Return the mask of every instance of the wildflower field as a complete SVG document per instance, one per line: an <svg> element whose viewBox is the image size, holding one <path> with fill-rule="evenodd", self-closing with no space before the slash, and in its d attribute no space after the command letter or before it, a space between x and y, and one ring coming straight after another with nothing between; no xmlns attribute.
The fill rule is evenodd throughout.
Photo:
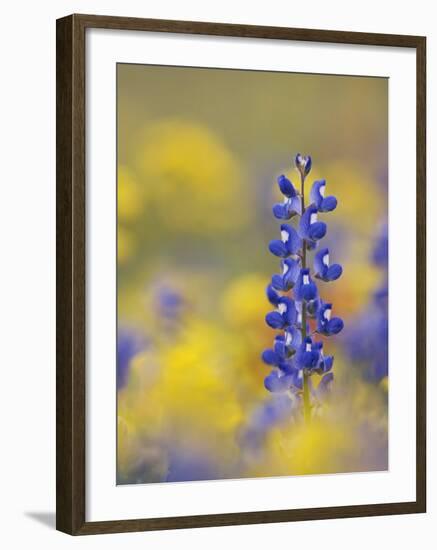
<svg viewBox="0 0 437 550"><path fill-rule="evenodd" d="M117 483L124 484L375 471L388 469L388 246L387 229L388 159L388 80L381 78L355 77L119 64L117 68L117 210L118 219L117 270L118 291L117 368Z"/></svg>

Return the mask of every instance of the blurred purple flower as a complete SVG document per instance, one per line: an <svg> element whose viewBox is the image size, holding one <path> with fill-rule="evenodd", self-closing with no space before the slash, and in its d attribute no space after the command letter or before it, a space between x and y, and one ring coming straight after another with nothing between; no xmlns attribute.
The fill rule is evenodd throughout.
<svg viewBox="0 0 437 550"><path fill-rule="evenodd" d="M389 328L388 321L388 227L385 223L375 243L371 258L375 265L381 268L383 275L383 282L374 292L370 303L350 324L349 329L344 341L347 354L355 364L360 364L363 377L368 381L377 383L388 375L388 332Z"/></svg>
<svg viewBox="0 0 437 550"><path fill-rule="evenodd" d="M121 389L126 386L128 380L130 368L131 360L146 347L146 343L145 338L134 329L125 327L119 327L117 337L117 389Z"/></svg>

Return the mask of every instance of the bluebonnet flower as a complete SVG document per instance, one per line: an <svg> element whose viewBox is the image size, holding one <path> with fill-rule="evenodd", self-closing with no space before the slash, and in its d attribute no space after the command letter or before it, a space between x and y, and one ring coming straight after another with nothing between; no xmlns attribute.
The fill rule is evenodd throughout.
<svg viewBox="0 0 437 550"><path fill-rule="evenodd" d="M317 331L321 334L328 336L339 333L343 328L344 324L342 319L338 317L331 318L332 308L332 304L328 303L323 303L319 308L317 315Z"/></svg>
<svg viewBox="0 0 437 550"><path fill-rule="evenodd" d="M278 301L277 307L277 311L270 312L266 316L266 321L268 325L275 329L288 327L295 323L297 317L297 313L295 305L294 300L287 297L281 297Z"/></svg>
<svg viewBox="0 0 437 550"><path fill-rule="evenodd" d="M277 339L279 348L282 349L281 346L283 345L285 349L285 353L290 356L294 354L302 343L302 336L301 331L296 328L296 326L291 326L286 329L283 338L281 335L275 337L275 341Z"/></svg>
<svg viewBox="0 0 437 550"><path fill-rule="evenodd" d="M313 350L318 353L318 358L317 362L315 366L315 371L319 374L325 374L332 370L334 360L333 356L324 356L323 349L323 342L315 342L313 345Z"/></svg>
<svg viewBox="0 0 437 550"><path fill-rule="evenodd" d="M285 202L273 205L273 213L277 219L289 219L297 214L301 215L301 199L291 181L282 174L278 179L278 184L281 191L284 196L284 201Z"/></svg>
<svg viewBox="0 0 437 550"><path fill-rule="evenodd" d="M332 196L325 197L326 181L324 180L319 180L314 182L310 194L310 200L316 207L319 212L329 212L335 209L337 205L337 201L336 197Z"/></svg>
<svg viewBox="0 0 437 550"><path fill-rule="evenodd" d="M299 227L299 233L302 238L311 241L317 241L321 239L326 235L327 229L327 225L323 222L318 221L318 212L317 207L313 204L312 204L306 208L306 209L300 220Z"/></svg>
<svg viewBox="0 0 437 550"><path fill-rule="evenodd" d="M269 250L275 255L282 258L287 258L292 255L296 255L302 245L301 240L296 230L291 226L287 224L281 224L281 240L272 240L269 245Z"/></svg>
<svg viewBox="0 0 437 550"><path fill-rule="evenodd" d="M320 354L319 351L313 344L311 337L306 337L300 346L296 354L296 363L299 369L304 369L311 370L315 368L318 363Z"/></svg>
<svg viewBox="0 0 437 550"><path fill-rule="evenodd" d="M271 283L267 288L267 298L277 309L266 315L266 323L272 328L283 332L275 336L272 348L264 350L261 358L271 369L264 382L266 389L274 394L287 394L292 399L298 398L303 407L303 414L307 420L311 415L311 393L314 400L328 391L333 379L332 369L334 360L333 356L324 356L323 343L313 340L314 334L331 335L336 334L343 329L343 321L339 317L331 318L332 305L323 302L319 295L318 288L312 277L328 282L338 279L343 272L340 264L329 265L329 252L327 248L322 248L315 254L313 275L307 261L307 254L316 247L327 231L326 223L318 219L318 214L333 211L337 205L337 199L333 196L325 197L326 181L322 180L314 182L311 192L311 202L306 208L304 202L304 182L311 170L312 162L311 157L297 154L295 158L295 165L300 175L301 189L299 194L291 181L283 175L278 178L278 185L285 198L283 204L274 205L273 212L278 219L289 219L295 216L299 217L298 230L288 224L281 224L281 239L274 240L269 243L270 252L281 259L281 272L272 276ZM310 379L314 374L322 377L315 390ZM315 327L312 332L309 320Z"/></svg>
<svg viewBox="0 0 437 550"><path fill-rule="evenodd" d="M287 362L296 352L299 348L302 342L301 332L295 327L293 326L286 329L284 333L275 336L273 348L264 350L262 354L262 358L265 363L269 365L276 366L283 370L287 370L289 365Z"/></svg>
<svg viewBox="0 0 437 550"><path fill-rule="evenodd" d="M342 266L339 264L329 264L329 252L328 248L322 248L315 254L314 261L314 267L315 277L320 279L326 282L332 281L337 279L341 276L342 272Z"/></svg>
<svg viewBox="0 0 437 550"><path fill-rule="evenodd" d="M282 261L281 265L282 269L282 274L276 274L272 276L271 286L275 289L279 291L287 291L293 288L297 280L300 273L300 261L290 258L289 258Z"/></svg>
<svg viewBox="0 0 437 550"><path fill-rule="evenodd" d="M310 269L306 268L301 269L294 288L294 293L296 300L301 301L305 300L308 301L313 301L317 297L318 293L317 287L313 281L310 275Z"/></svg>

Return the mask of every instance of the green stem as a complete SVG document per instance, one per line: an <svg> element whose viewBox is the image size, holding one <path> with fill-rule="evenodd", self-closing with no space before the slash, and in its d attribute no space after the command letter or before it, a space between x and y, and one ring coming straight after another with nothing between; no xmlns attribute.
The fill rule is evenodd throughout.
<svg viewBox="0 0 437 550"><path fill-rule="evenodd" d="M304 418L307 423L310 421L311 415L311 410L309 386L308 374L303 374L303 398ZM302 338L302 342L304 342L307 336L306 327L307 323L306 316L306 304L304 300L302 303L302 326L301 330ZM302 216L305 210L304 183L305 178L302 172L301 175L301 202ZM302 248L302 269L306 269L306 241L307 240L303 239Z"/></svg>

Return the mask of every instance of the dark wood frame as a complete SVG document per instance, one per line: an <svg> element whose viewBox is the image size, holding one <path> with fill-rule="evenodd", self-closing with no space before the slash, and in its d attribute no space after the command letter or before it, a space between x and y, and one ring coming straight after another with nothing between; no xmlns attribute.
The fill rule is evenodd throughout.
<svg viewBox="0 0 437 550"><path fill-rule="evenodd" d="M57 530L74 535L277 522L414 513L426 512L426 228L426 37L226 24L86 15L71 15L57 21L57 152L57 201L57 381L56 433L57 437ZM87 28L98 28L305 41L412 48L416 50L417 70L417 214L417 383L416 500L411 502L206 515L194 516L87 522L85 518L85 303L85 94L85 32Z"/></svg>

